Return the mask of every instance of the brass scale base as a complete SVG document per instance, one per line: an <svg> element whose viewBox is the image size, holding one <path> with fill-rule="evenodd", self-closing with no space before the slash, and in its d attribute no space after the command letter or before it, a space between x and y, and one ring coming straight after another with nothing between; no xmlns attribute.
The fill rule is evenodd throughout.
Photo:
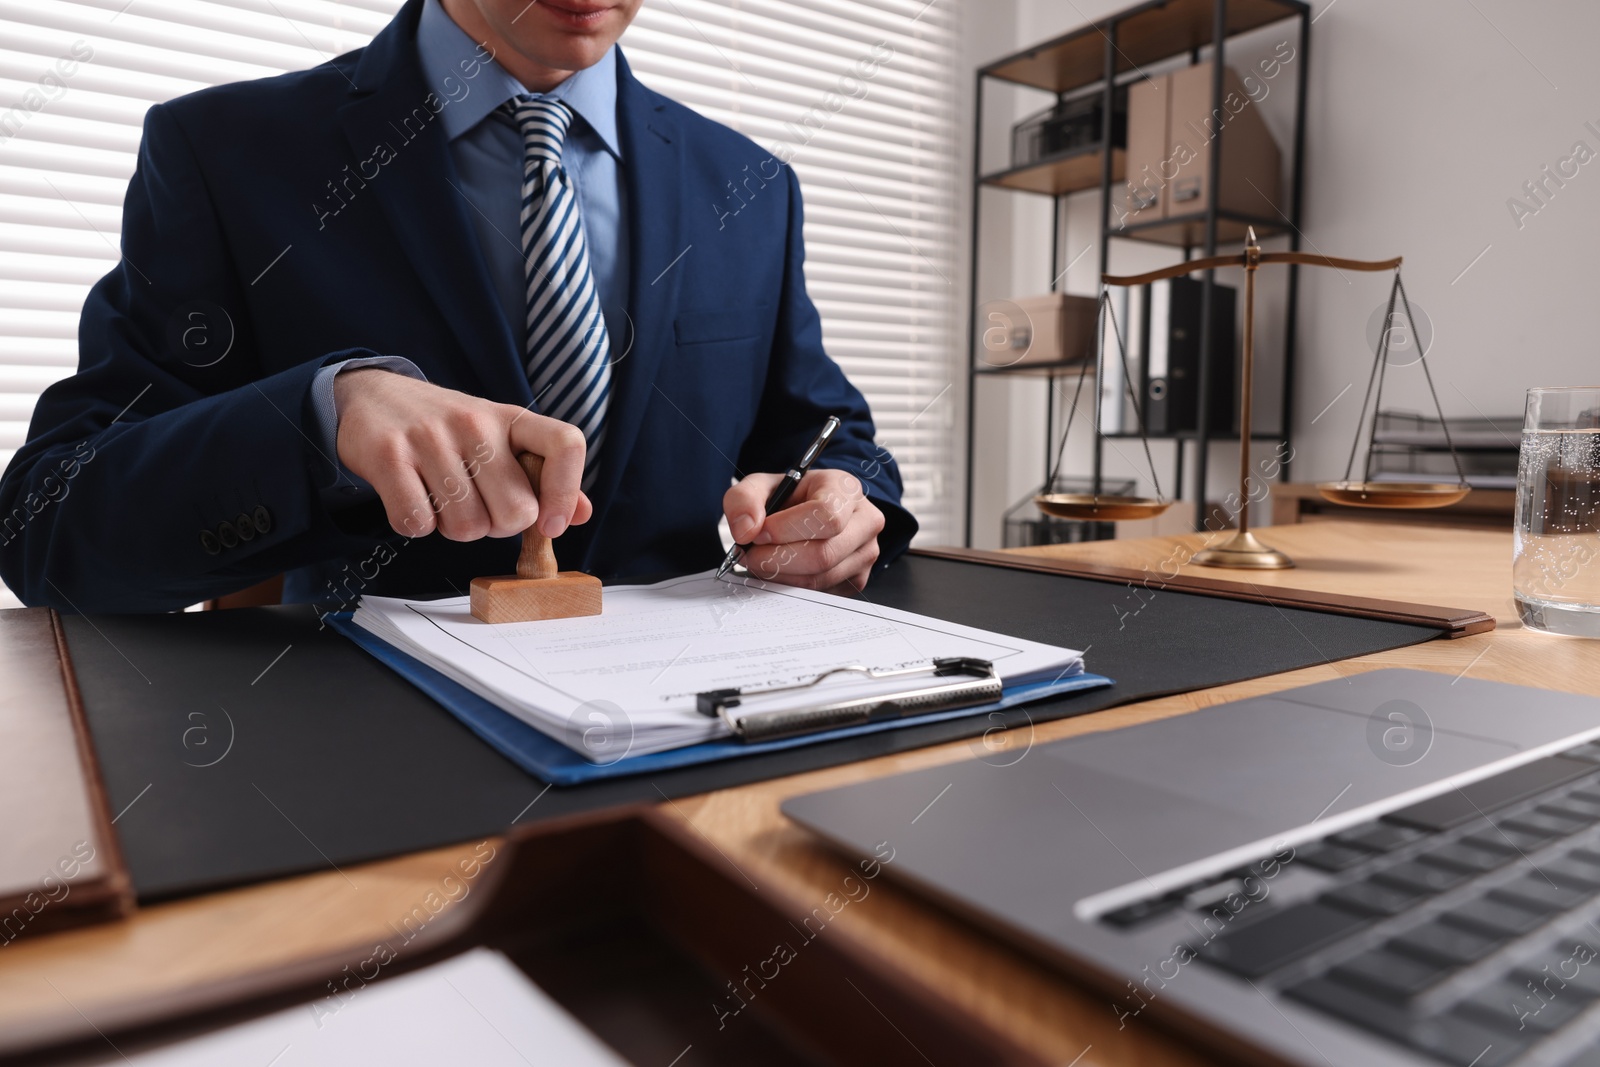
<svg viewBox="0 0 1600 1067"><path fill-rule="evenodd" d="M1361 271L1399 270L1401 257L1380 261L1361 261L1296 252L1261 252L1252 227L1243 254L1210 257L1135 276L1101 275L1105 285L1133 286L1218 267L1243 267L1246 273L1241 402L1240 500L1248 500L1253 354L1253 305L1255 272L1261 263L1289 263ZM1318 484L1319 491L1328 501L1367 507L1416 509L1447 506L1463 498L1469 490L1463 485L1405 483L1358 483L1344 482ZM1062 517L1108 520L1151 517L1166 510L1171 501L1078 494L1042 494L1035 499L1041 511ZM1237 569L1272 570L1293 568L1295 564L1288 555L1261 542L1248 528L1248 511L1241 508L1238 531L1223 544L1209 547L1196 554L1191 561L1199 565Z"/></svg>
<svg viewBox="0 0 1600 1067"><path fill-rule="evenodd" d="M1239 531L1224 544L1205 549L1194 556L1192 562L1200 565L1231 568L1267 570L1292 568L1296 565L1286 554L1263 544L1250 531Z"/></svg>

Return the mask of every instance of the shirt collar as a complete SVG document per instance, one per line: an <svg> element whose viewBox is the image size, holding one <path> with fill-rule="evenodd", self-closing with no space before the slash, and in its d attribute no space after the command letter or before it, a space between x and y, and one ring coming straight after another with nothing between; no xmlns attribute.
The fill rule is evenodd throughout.
<svg viewBox="0 0 1600 1067"><path fill-rule="evenodd" d="M448 16L439 0L425 0L418 28L418 50L425 83L445 103L440 114L447 136L453 141L478 125L506 101L528 90L509 73ZM565 102L580 116L615 157L622 158L618 140L616 46L591 67L576 72L544 96Z"/></svg>

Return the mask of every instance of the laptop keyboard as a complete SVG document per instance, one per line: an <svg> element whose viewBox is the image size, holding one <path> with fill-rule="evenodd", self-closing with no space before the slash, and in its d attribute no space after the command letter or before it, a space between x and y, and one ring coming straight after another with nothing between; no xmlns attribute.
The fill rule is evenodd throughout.
<svg viewBox="0 0 1600 1067"><path fill-rule="evenodd" d="M1256 865L1105 914L1101 921L1128 930L1182 912L1194 937L1187 942L1199 960L1442 1063L1479 1067L1528 1062L1564 1067L1600 1067L1600 747L1600 741L1505 772L1406 808L1276 858L1280 868L1317 871L1320 888L1286 903L1264 883L1278 873Z"/></svg>

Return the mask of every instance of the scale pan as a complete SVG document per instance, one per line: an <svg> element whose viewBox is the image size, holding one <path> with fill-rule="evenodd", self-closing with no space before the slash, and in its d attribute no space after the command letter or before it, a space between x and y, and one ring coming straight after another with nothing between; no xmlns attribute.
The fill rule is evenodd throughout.
<svg viewBox="0 0 1600 1067"><path fill-rule="evenodd" d="M1447 507L1463 499L1470 493L1470 487L1454 483L1404 482L1341 482L1318 483L1317 487L1321 495L1330 502L1357 507L1401 509L1421 509Z"/></svg>
<svg viewBox="0 0 1600 1067"><path fill-rule="evenodd" d="M1171 506L1171 502L1152 498L1103 494L1069 493L1035 495L1034 504L1045 514L1060 518L1107 521L1148 519L1160 515Z"/></svg>

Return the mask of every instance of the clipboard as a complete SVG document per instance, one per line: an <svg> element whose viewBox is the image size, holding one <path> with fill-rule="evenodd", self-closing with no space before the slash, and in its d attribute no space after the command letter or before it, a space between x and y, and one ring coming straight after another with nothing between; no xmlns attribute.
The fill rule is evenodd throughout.
<svg viewBox="0 0 1600 1067"><path fill-rule="evenodd" d="M991 661L969 657L948 657L934 660L928 665L880 671L861 665L840 666L799 683L747 689L733 688L703 692L697 695L697 708L703 716L719 718L728 728L731 736L746 743L811 734L824 730L941 711L973 707L1000 699L1004 691ZM762 707L778 697L811 691L832 677L846 674L874 681L892 679L906 683L888 691L838 699L823 697L799 706Z"/></svg>
<svg viewBox="0 0 1600 1067"><path fill-rule="evenodd" d="M962 717L985 715L1062 694L1112 686L1112 679L1086 672L1026 685L967 693L961 707L944 704L904 706L904 711L875 706L864 715L854 710L848 718L836 708L796 732L756 731L747 740L737 736L641 755L630 755L623 741L615 758L605 763L592 761L354 623L349 612L327 615L326 623L425 693L516 766L549 784L563 786L669 771ZM974 678L969 670L942 675L953 699L957 681L965 686ZM918 668L924 676L917 688L925 689L932 668ZM724 700L746 697L743 692L720 691ZM876 699L875 704L894 703L893 694ZM752 699L769 690L750 692Z"/></svg>

